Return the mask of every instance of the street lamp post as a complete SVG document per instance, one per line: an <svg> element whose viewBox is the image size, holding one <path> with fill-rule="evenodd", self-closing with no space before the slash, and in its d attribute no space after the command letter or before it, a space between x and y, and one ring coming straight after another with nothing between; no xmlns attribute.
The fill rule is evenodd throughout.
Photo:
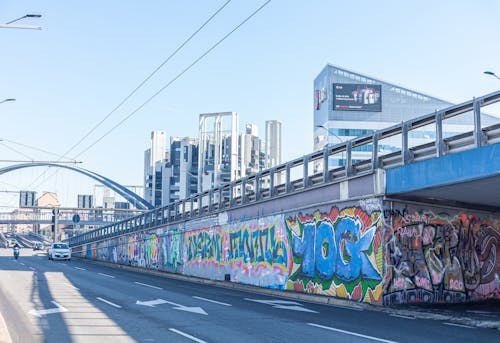
<svg viewBox="0 0 500 343"><path fill-rule="evenodd" d="M500 80L500 77L495 74L494 72L490 71L484 71L484 74L486 74L494 77Z"/></svg>
<svg viewBox="0 0 500 343"><path fill-rule="evenodd" d="M13 25L11 24L25 18L39 18L43 15L37 14L27 14L14 20L10 21L5 24L0 24L0 28L8 28L27 29L32 29L41 30L42 28L41 26L23 25Z"/></svg>
<svg viewBox="0 0 500 343"><path fill-rule="evenodd" d="M0 101L0 104L6 102L14 101L17 99L10 98Z"/></svg>
<svg viewBox="0 0 500 343"><path fill-rule="evenodd" d="M328 129L328 128L323 125L316 125L316 128L321 128L325 130L329 136L330 134L338 139L340 143L344 143L345 141L336 134ZM341 160L344 165L344 151L342 151L342 160ZM327 138L328 140L328 135Z"/></svg>

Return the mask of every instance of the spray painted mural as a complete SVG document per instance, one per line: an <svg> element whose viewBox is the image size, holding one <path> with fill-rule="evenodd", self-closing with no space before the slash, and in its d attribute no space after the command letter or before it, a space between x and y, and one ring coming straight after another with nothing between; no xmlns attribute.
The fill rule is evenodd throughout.
<svg viewBox="0 0 500 343"><path fill-rule="evenodd" d="M291 252L289 248L288 235L283 222L282 216L270 216L262 219L245 221L231 225L208 228L187 232L184 239L185 247L185 262L182 268L186 274L216 279L224 279L227 274L235 282L273 288L284 288L288 274L288 267L291 260Z"/></svg>
<svg viewBox="0 0 500 343"><path fill-rule="evenodd" d="M341 211L334 206L329 213L315 212L311 215L304 215L300 213L295 217L290 217L285 221L292 238L293 260L293 267L287 283L287 289L303 292L334 296L357 301L364 301L381 304L384 279L383 255L384 245L382 241L383 223L380 210L369 213L358 207L345 208Z"/></svg>
<svg viewBox="0 0 500 343"><path fill-rule="evenodd" d="M411 208L403 207L398 209L384 212L386 219L392 222L393 235L388 243L389 282L384 297L384 304L421 302L450 303L500 298L500 227L498 221L486 215L482 216L455 211L440 211L436 209L416 210Z"/></svg>
<svg viewBox="0 0 500 343"><path fill-rule="evenodd" d="M81 251L86 258L178 273L215 280L224 280L263 287L330 296L382 305L419 302L451 303L489 299L500 299L500 220L498 216L429 207L421 209L375 198L347 203L342 206L328 206L247 220L234 220L225 225L201 224L199 228L186 230L182 227L165 227L143 232L137 232L100 242L85 245Z"/></svg>

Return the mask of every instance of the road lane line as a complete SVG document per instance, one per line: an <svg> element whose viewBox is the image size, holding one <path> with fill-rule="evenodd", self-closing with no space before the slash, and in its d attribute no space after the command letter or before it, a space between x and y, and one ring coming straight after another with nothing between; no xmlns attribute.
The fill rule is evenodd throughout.
<svg viewBox="0 0 500 343"><path fill-rule="evenodd" d="M349 331L334 328L317 324L311 323L306 324L308 325L328 330L342 333L358 337L360 337L377 341L381 342L392 343L398 343L395 341L387 340L371 336L361 334Z"/></svg>
<svg viewBox="0 0 500 343"><path fill-rule="evenodd" d="M207 343L206 341L202 340L188 334L181 331L177 330L173 328L169 328L169 330L173 332L183 336L192 340L199 343Z"/></svg>
<svg viewBox="0 0 500 343"><path fill-rule="evenodd" d="M78 267L74 267L75 269L80 270L86 271L88 269Z"/></svg>
<svg viewBox="0 0 500 343"><path fill-rule="evenodd" d="M121 308L123 307L112 302L107 300L100 297L96 297L96 299L108 304L117 308Z"/></svg>
<svg viewBox="0 0 500 343"><path fill-rule="evenodd" d="M102 273L98 273L99 275L111 278L115 278L115 276L110 275Z"/></svg>
<svg viewBox="0 0 500 343"><path fill-rule="evenodd" d="M407 319L415 319L415 317L402 315L396 314L390 314L390 316L395 317Z"/></svg>
<svg viewBox="0 0 500 343"><path fill-rule="evenodd" d="M26 265L23 263L19 263L24 266Z"/></svg>
<svg viewBox="0 0 500 343"><path fill-rule="evenodd" d="M34 270L36 269L30 266L29 268L32 270Z"/></svg>
<svg viewBox="0 0 500 343"><path fill-rule="evenodd" d="M147 284L138 282L133 282L136 284L152 288L162 290L163 288Z"/></svg>
<svg viewBox="0 0 500 343"><path fill-rule="evenodd" d="M193 296L193 298L194 298L205 301L213 303L222 305L227 306L233 306L230 304L226 303L213 300L197 296Z"/></svg>
<svg viewBox="0 0 500 343"><path fill-rule="evenodd" d="M460 324L458 324L445 322L443 324L445 325L454 326L466 328L470 329L474 329L474 327L466 325Z"/></svg>

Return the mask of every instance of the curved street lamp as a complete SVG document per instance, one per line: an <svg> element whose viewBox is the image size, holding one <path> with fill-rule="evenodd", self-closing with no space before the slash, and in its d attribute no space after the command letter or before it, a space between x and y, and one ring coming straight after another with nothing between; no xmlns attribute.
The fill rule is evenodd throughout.
<svg viewBox="0 0 500 343"><path fill-rule="evenodd" d="M2 101L0 101L0 104L5 102L14 101L17 99L9 98L7 99L6 99Z"/></svg>
<svg viewBox="0 0 500 343"><path fill-rule="evenodd" d="M32 29L41 30L42 28L41 26L23 25L10 25L13 23L25 18L39 18L43 16L39 14L27 14L23 16L11 21L6 23L7 24L0 24L0 28L8 28L27 29Z"/></svg>
<svg viewBox="0 0 500 343"><path fill-rule="evenodd" d="M495 74L494 72L490 71L484 71L484 74L486 74L494 77L500 80L500 77Z"/></svg>

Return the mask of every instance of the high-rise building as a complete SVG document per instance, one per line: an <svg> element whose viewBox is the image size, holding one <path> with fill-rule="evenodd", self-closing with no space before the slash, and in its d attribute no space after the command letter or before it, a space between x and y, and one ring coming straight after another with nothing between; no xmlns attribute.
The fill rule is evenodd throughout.
<svg viewBox="0 0 500 343"><path fill-rule="evenodd" d="M170 148L167 154L168 157L163 164L162 171L163 186L162 191L162 207L174 201L186 198L193 194L197 193L198 154L198 144L196 139L187 137L183 138L177 137L170 137Z"/></svg>
<svg viewBox="0 0 500 343"><path fill-rule="evenodd" d="M94 206L94 202L93 195L78 194L78 203L77 207L80 208L93 208Z"/></svg>
<svg viewBox="0 0 500 343"><path fill-rule="evenodd" d="M320 150L328 145L332 146L349 140L357 136L367 135L384 128L451 106L451 103L437 98L336 66L328 64L319 74L314 81L314 151ZM443 123L443 133L445 137L472 130L473 126L473 120L471 112L451 119ZM433 141L436 136L435 127L424 127L409 133L409 147ZM401 149L400 137L395 136L378 143L379 155ZM353 149L352 158L353 163L370 158L372 146L368 145ZM345 164L345 155L330 157L329 164L335 166L341 166ZM493 124L495 119L491 116L483 115L482 121Z"/></svg>
<svg viewBox="0 0 500 343"><path fill-rule="evenodd" d="M154 206L161 206L162 200L162 176L161 171L165 158L166 134L164 131L153 131L151 134L151 148L145 151L144 164L144 198Z"/></svg>
<svg viewBox="0 0 500 343"><path fill-rule="evenodd" d="M246 127L245 133L240 135L240 150L239 159L240 177L245 177L243 176L254 174L258 172L264 168L261 164L261 141L258 134L258 127L254 124L247 124Z"/></svg>
<svg viewBox="0 0 500 343"><path fill-rule="evenodd" d="M35 206L36 196L36 192L32 191L20 191L19 202L19 207L23 208L24 207L33 207Z"/></svg>
<svg viewBox="0 0 500 343"><path fill-rule="evenodd" d="M266 127L265 136L265 152L264 156L265 160L265 169L281 164L282 162L282 122L275 120L270 120L265 123Z"/></svg>
<svg viewBox="0 0 500 343"><path fill-rule="evenodd" d="M237 179L239 174L238 167L238 116L236 112L225 112L219 113L200 114L199 121L199 125L198 192L202 192L217 186Z"/></svg>

